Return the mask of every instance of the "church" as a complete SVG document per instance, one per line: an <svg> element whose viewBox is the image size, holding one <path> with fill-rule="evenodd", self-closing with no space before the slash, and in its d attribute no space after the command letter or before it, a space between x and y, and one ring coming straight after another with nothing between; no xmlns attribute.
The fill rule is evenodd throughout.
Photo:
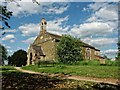
<svg viewBox="0 0 120 90"><path fill-rule="evenodd" d="M47 32L46 28L47 24L47 22L43 17L40 24L40 27L41 29L39 34L32 44L29 45L28 49L28 53L27 57L28 57L27 61L27 65L33 64L34 65L38 60L53 61L57 60L57 52L56 54L57 50L56 47L58 44L61 38L61 36ZM83 58L86 60L93 60L97 59L99 60L103 59L100 55L100 50L95 48L95 47L81 41L79 41L83 43L81 47L82 51Z"/></svg>

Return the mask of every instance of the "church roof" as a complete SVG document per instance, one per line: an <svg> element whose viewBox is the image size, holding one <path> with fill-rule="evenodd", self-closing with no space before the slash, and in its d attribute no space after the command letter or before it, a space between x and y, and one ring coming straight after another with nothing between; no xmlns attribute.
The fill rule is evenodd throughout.
<svg viewBox="0 0 120 90"><path fill-rule="evenodd" d="M100 50L95 48L95 47L88 44L84 42L83 43L80 39L80 43L81 42L83 47L89 47L94 49L98 51L100 51ZM45 32L48 34L52 36L56 39L60 39L62 36L55 34L51 34L53 33Z"/></svg>
<svg viewBox="0 0 120 90"><path fill-rule="evenodd" d="M60 40L62 36L48 32L47 31L43 34L47 34L51 36L52 38ZM95 48L95 47L84 42L80 40L80 42L83 44L80 46L87 47L97 50L95 51L100 51L100 50ZM39 34L38 36L33 43L34 45L35 43L35 42L37 39L38 38L41 36ZM36 46L36 48L37 48L37 47Z"/></svg>
<svg viewBox="0 0 120 90"><path fill-rule="evenodd" d="M39 53L40 56L45 56L45 54L44 54L41 46L31 45L31 47L36 51L34 52Z"/></svg>
<svg viewBox="0 0 120 90"><path fill-rule="evenodd" d="M60 39L62 37L59 35L48 32L45 33L48 34L56 39Z"/></svg>

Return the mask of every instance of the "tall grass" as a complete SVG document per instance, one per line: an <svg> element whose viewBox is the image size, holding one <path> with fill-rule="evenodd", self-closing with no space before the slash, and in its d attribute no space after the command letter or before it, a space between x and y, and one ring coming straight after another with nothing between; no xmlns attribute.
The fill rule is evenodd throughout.
<svg viewBox="0 0 120 90"><path fill-rule="evenodd" d="M105 64L101 64L100 61L96 60L88 60L84 61L81 61L77 64L80 65L88 65L92 66L90 65L97 66L102 66L100 65L109 66L119 66L120 65L120 61L115 61L105 60Z"/></svg>
<svg viewBox="0 0 120 90"><path fill-rule="evenodd" d="M95 66L120 66L120 61L115 61L105 60L105 64L101 64L99 60L84 60L71 64L64 64L59 62L49 61L38 61L35 65L39 66L37 67L41 67L45 66L43 67L53 66L56 65L54 66L59 65L61 65L59 66L64 65L82 65Z"/></svg>

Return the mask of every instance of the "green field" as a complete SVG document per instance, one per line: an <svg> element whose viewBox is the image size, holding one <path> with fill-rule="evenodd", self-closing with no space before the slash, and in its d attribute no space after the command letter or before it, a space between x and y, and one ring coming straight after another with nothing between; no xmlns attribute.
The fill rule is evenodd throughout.
<svg viewBox="0 0 120 90"><path fill-rule="evenodd" d="M52 73L56 74L59 73L71 75L77 75L90 77L105 78L117 78L119 77L118 73L119 71L118 66L100 66L84 65L52 65L48 64L50 65L42 65L40 66L34 65L22 67L24 69L33 71L37 72L46 73Z"/></svg>

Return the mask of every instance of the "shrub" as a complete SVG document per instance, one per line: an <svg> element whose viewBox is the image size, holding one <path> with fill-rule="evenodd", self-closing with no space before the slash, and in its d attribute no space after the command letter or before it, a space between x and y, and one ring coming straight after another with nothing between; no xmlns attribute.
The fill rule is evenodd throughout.
<svg viewBox="0 0 120 90"><path fill-rule="evenodd" d="M69 35L66 35L62 36L62 37L57 47L57 49L58 61L63 63L66 64L71 64L76 63L76 62L81 60L82 59L81 48L80 49L81 44L80 40L73 37Z"/></svg>
<svg viewBox="0 0 120 90"><path fill-rule="evenodd" d="M79 65L88 65L88 62L86 61L81 61L80 60Z"/></svg>
<svg viewBox="0 0 120 90"><path fill-rule="evenodd" d="M120 61L116 61L106 60L106 65L109 66L119 66L120 65Z"/></svg>
<svg viewBox="0 0 120 90"><path fill-rule="evenodd" d="M90 60L92 61L88 61L88 65L95 65L99 66L100 64L101 63L97 60Z"/></svg>
<svg viewBox="0 0 120 90"><path fill-rule="evenodd" d="M47 67L48 65L51 66L52 65L53 67L55 63L56 65L56 62L51 60L47 61L43 60L37 60L37 62L35 63L38 67L42 66Z"/></svg>
<svg viewBox="0 0 120 90"><path fill-rule="evenodd" d="M81 61L80 60L79 65L91 65L96 66L100 65L100 62L97 60L87 60L85 61Z"/></svg>

